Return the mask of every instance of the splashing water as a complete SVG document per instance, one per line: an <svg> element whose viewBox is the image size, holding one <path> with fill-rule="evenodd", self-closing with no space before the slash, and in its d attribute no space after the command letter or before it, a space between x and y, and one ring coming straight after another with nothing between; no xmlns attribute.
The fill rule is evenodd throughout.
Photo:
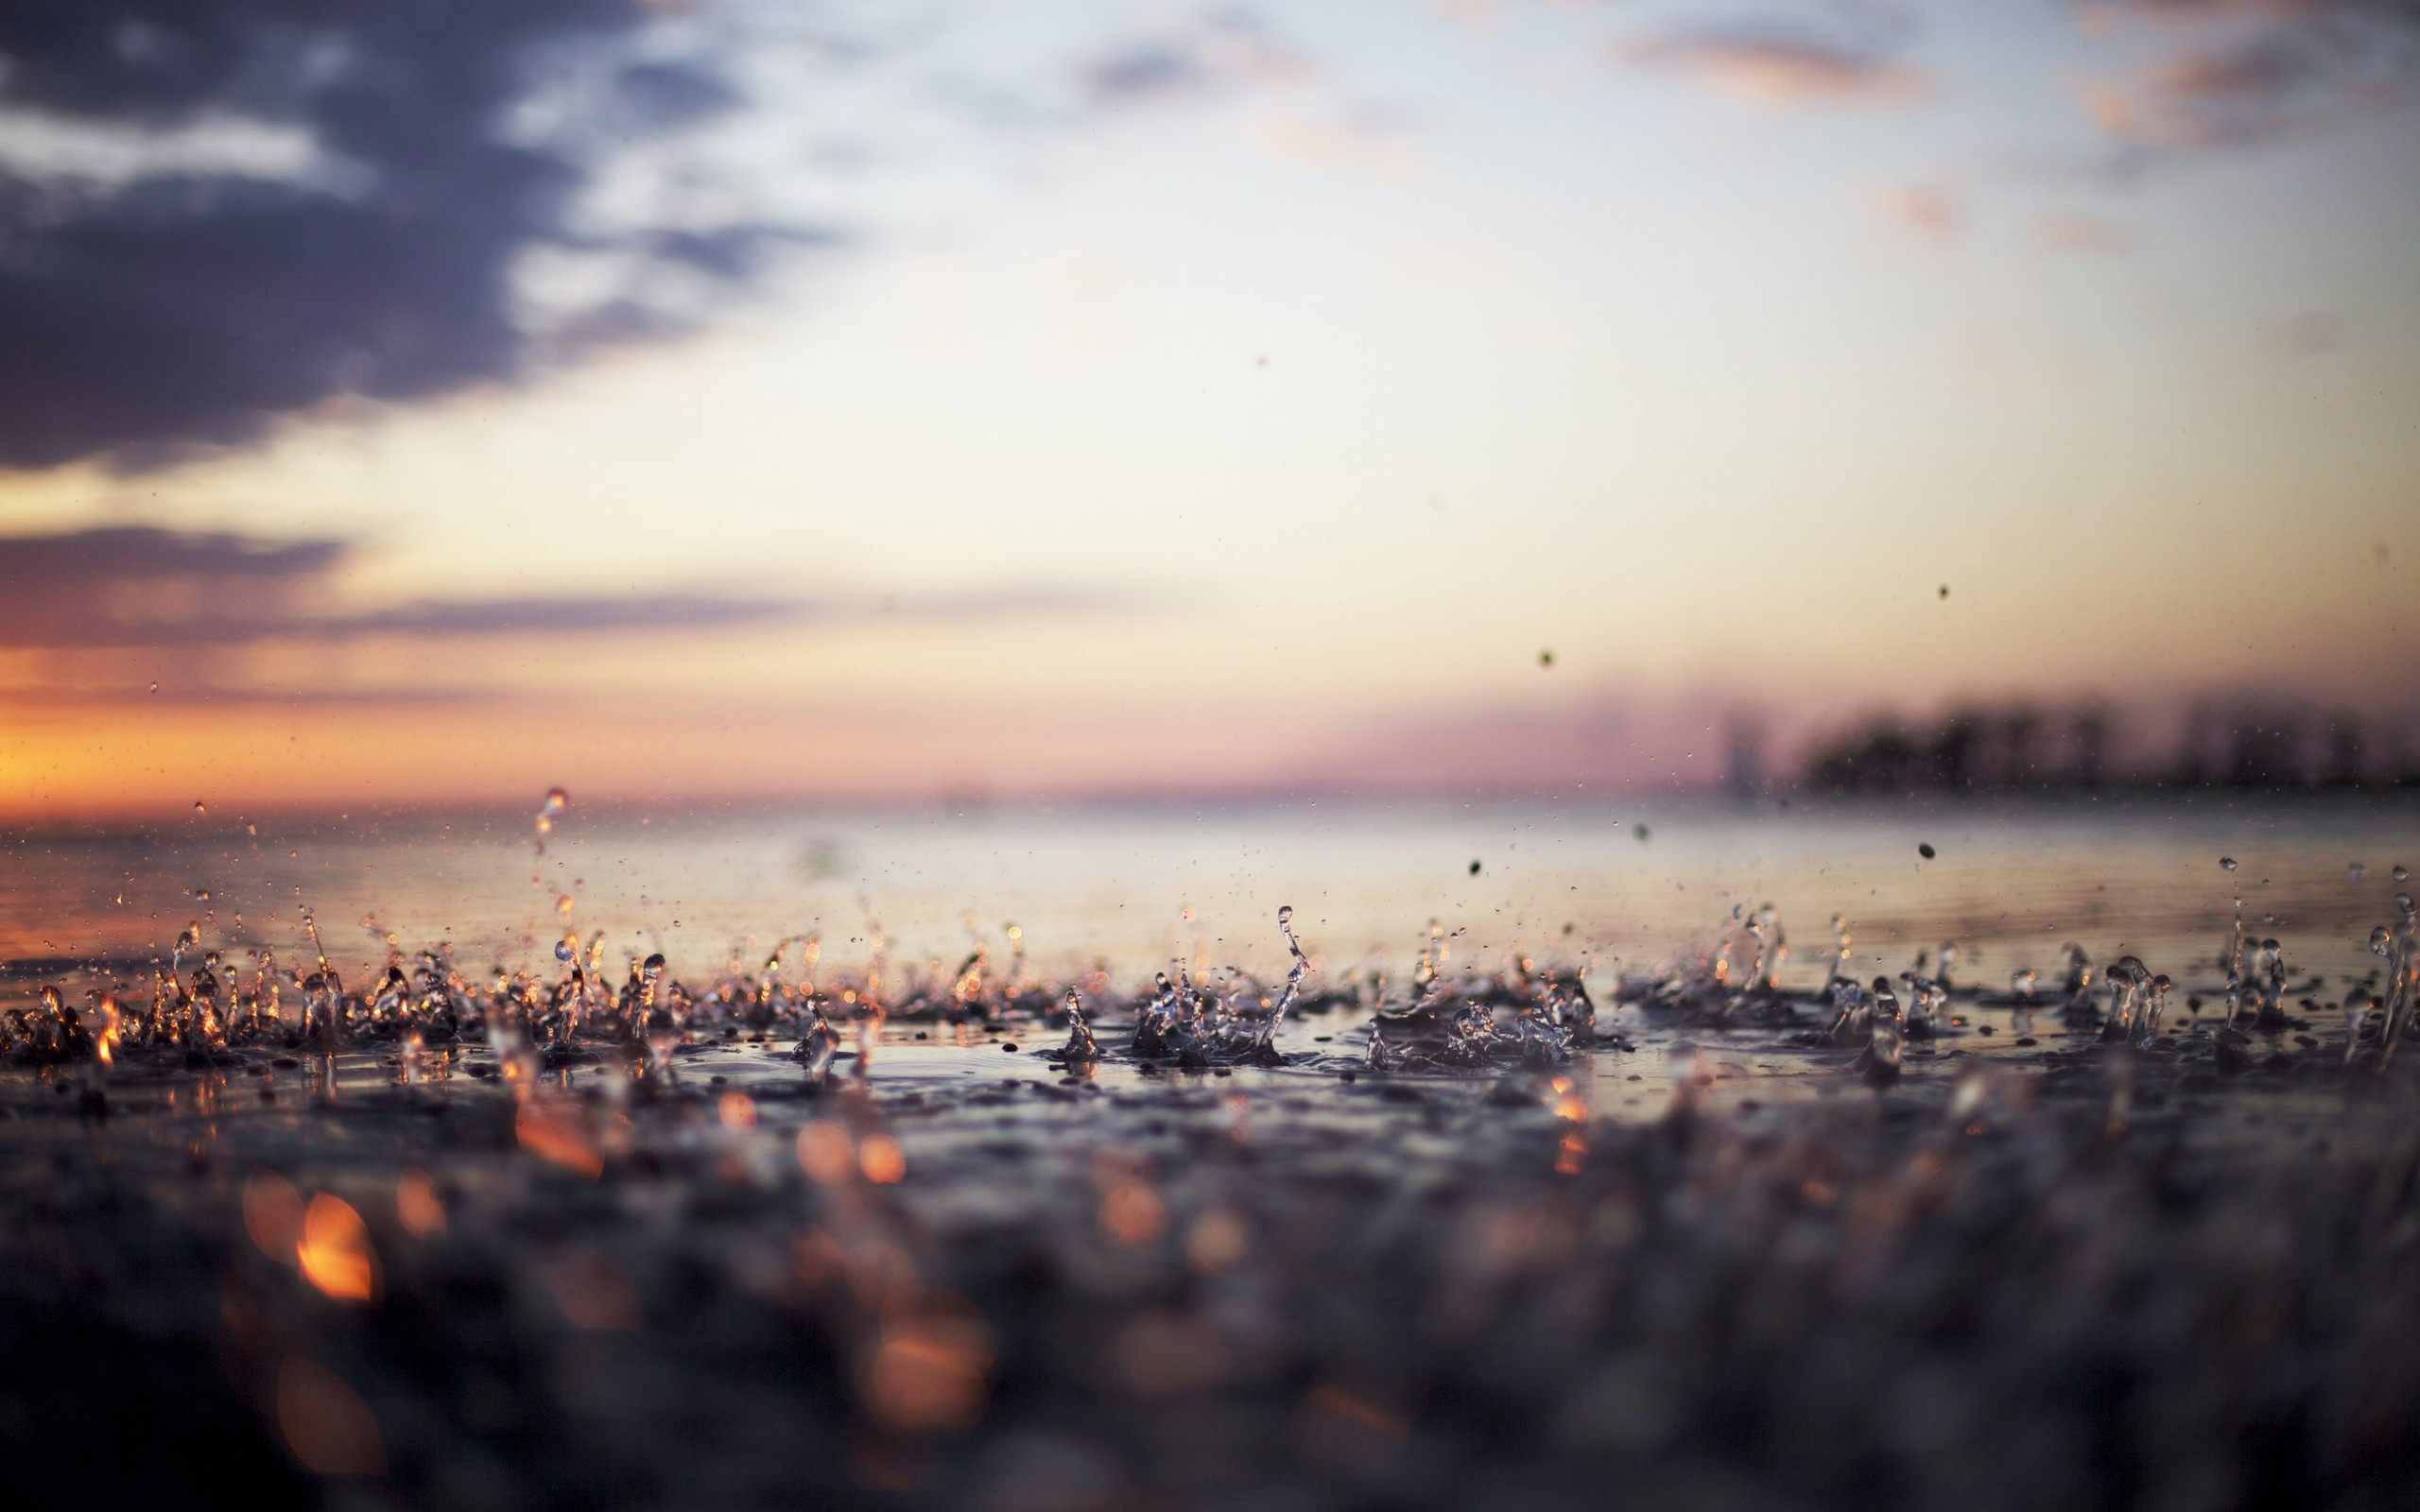
<svg viewBox="0 0 2420 1512"><path fill-rule="evenodd" d="M534 818L534 851L541 856L544 855L546 843L558 822L568 810L569 799L566 791L561 787L553 787L547 791Z"/></svg>
<svg viewBox="0 0 2420 1512"><path fill-rule="evenodd" d="M2342 1012L2348 1027L2344 1059L2347 1065L2351 1063L2360 1046L2362 1034L2377 1005L2377 996L2364 988L2357 986L2348 989L2342 1004Z"/></svg>
<svg viewBox="0 0 2420 1512"><path fill-rule="evenodd" d="M1909 992L1901 1027L1907 1040L1929 1040L1934 1037L1936 1016L1947 998L1947 984L1941 979L1911 971L1901 974L1900 980Z"/></svg>
<svg viewBox="0 0 2420 1512"><path fill-rule="evenodd" d="M1833 978L1828 988L1828 996L1834 1011L1834 1019L1828 1033L1829 1043L1844 1048L1866 1045L1871 1039L1873 1005L1863 986L1845 976Z"/></svg>
<svg viewBox="0 0 2420 1512"><path fill-rule="evenodd" d="M1834 948L1825 985L1826 992L1836 983L1843 981L1855 982L1847 967L1852 954L1852 937L1849 919L1843 915L1835 914L1831 919L1830 925L1834 937Z"/></svg>
<svg viewBox="0 0 2420 1512"><path fill-rule="evenodd" d="M1272 1001L1249 984L1223 995L1196 983L1188 964L1180 961L1174 981L1165 971L1155 974L1153 995L1141 1006L1129 1050L1147 1060L1171 1060L1183 1067L1281 1062L1273 1041L1288 1011L1297 1004L1309 963L1292 930L1293 909L1288 905L1280 908L1277 919L1292 962L1287 983Z"/></svg>
<svg viewBox="0 0 2420 1512"><path fill-rule="evenodd" d="M1063 1064L1080 1064L1097 1061L1100 1058L1100 1051L1083 1009L1078 989L1071 986L1065 992L1063 1006L1069 1024L1069 1037L1060 1057Z"/></svg>
<svg viewBox="0 0 2420 1512"><path fill-rule="evenodd" d="M2138 957L2127 954L2108 968L2105 978L2110 993L2110 1005L2105 1016L2100 1038L2105 1041L2131 1043L2135 1041L2137 1016L2141 1012L2152 976Z"/></svg>
<svg viewBox="0 0 2420 1512"><path fill-rule="evenodd" d="M2386 996L2377 1030L2381 1068L2392 1060L2397 1042L2420 1005L2420 917L2410 895L2397 893L2394 901L2400 916L2394 926L2380 926L2373 931L2368 944L2372 953L2386 962Z"/></svg>
<svg viewBox="0 0 2420 1512"><path fill-rule="evenodd" d="M2137 1026L2136 1042L2138 1047L2152 1047L2159 1039L2162 1021L2166 1013L2173 984L2170 978L2164 974L2155 974L2148 984Z"/></svg>
<svg viewBox="0 0 2420 1512"><path fill-rule="evenodd" d="M1869 1018L1870 1027L1867 1047L1854 1065L1867 1083L1879 1087L1895 1083L1902 1075L1902 1054L1905 1036L1902 1007L1887 978L1877 977L1873 982L1873 1001Z"/></svg>

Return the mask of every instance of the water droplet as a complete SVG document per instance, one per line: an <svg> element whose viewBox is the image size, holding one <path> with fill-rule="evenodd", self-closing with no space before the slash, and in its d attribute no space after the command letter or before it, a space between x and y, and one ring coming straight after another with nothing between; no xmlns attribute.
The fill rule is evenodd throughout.
<svg viewBox="0 0 2420 1512"><path fill-rule="evenodd" d="M2404 866L2398 865L2392 868L2391 874L2394 881L2399 885L2409 880L2409 874L2407 869Z"/></svg>
<svg viewBox="0 0 2420 1512"><path fill-rule="evenodd" d="M1478 875L1481 873L1482 864L1479 859L1474 859L1469 864L1468 870L1470 875Z"/></svg>
<svg viewBox="0 0 2420 1512"><path fill-rule="evenodd" d="M1291 905L1281 905L1278 914L1278 921L1282 927L1290 924L1294 910Z"/></svg>
<svg viewBox="0 0 2420 1512"><path fill-rule="evenodd" d="M1554 654L1551 649L1541 649L1538 656L1538 663L1542 669L1551 669L1554 664Z"/></svg>
<svg viewBox="0 0 2420 1512"><path fill-rule="evenodd" d="M198 799L194 804L194 812L198 815L202 815L206 813L205 803Z"/></svg>
<svg viewBox="0 0 2420 1512"><path fill-rule="evenodd" d="M1927 860L1934 859L1937 855L1937 850L1929 842L1919 843L1918 851L1920 857Z"/></svg>
<svg viewBox="0 0 2420 1512"><path fill-rule="evenodd" d="M2349 865L2347 868L2348 881L2358 884L2365 881L2367 874L2365 866L2357 862Z"/></svg>
<svg viewBox="0 0 2420 1512"><path fill-rule="evenodd" d="M2232 872L2238 869L2238 863L2233 857L2221 857L2220 864L2223 870Z"/></svg>
<svg viewBox="0 0 2420 1512"><path fill-rule="evenodd" d="M559 786L548 790L534 822L538 853L544 854L546 837L551 833L556 822L567 810L569 801L566 791Z"/></svg>
<svg viewBox="0 0 2420 1512"><path fill-rule="evenodd" d="M577 954L577 950L567 938L566 940L558 941L554 949L555 957L560 961L567 963L573 961Z"/></svg>
<svg viewBox="0 0 2420 1512"><path fill-rule="evenodd" d="M159 692L159 685L155 680L149 684L149 690L150 694L155 695Z"/></svg>

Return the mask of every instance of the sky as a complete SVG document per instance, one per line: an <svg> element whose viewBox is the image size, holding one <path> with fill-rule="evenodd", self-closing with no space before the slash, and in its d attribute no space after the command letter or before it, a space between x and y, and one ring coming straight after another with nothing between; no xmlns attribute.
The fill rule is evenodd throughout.
<svg viewBox="0 0 2420 1512"><path fill-rule="evenodd" d="M1880 712L2013 700L2101 707L2149 731L2196 699L2352 709L2391 742L2419 710L2420 10L2404 0L1991 0L1964 5L1336 0L1320 6L565 0L371 8L322 0L29 1L0 15L0 814L77 815L521 800L554 784L615 801L1714 783L1744 730L1789 752Z"/></svg>

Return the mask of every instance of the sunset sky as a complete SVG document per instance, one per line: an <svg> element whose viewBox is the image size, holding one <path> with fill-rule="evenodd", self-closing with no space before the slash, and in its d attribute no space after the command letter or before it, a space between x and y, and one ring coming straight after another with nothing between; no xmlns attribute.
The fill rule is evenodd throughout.
<svg viewBox="0 0 2420 1512"><path fill-rule="evenodd" d="M2306 697L2408 718L2420 692L2420 13L2397 0L1995 0L1979 5L1336 0L1317 7L554 1L519 6L27 2L0 18L0 813L532 799L551 783L621 799L1715 781L1731 724L1751 712L1780 740L1962 697L2103 698L2156 713L2205 694Z"/></svg>

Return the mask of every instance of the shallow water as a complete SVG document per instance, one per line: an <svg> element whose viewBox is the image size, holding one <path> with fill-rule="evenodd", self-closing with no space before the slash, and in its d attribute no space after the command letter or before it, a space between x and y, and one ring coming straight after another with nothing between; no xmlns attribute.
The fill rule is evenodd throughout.
<svg viewBox="0 0 2420 1512"><path fill-rule="evenodd" d="M564 926L607 935L610 959L663 950L676 975L707 975L791 936L819 935L824 962L856 969L880 940L901 970L954 965L978 941L1005 963L1014 922L1036 967L1059 976L1103 963L1124 987L1174 961L1270 971L1284 962L1275 909L1293 903L1306 949L1325 972L1407 970L1436 921L1457 964L1491 966L1518 953L1648 971L1712 942L1734 907L1774 903L1793 951L1783 984L1821 982L1835 913L1851 919L1858 974L1895 973L1947 938L1961 942L1969 979L2002 985L2018 966L2054 971L2062 943L2079 940L2100 961L2132 953L2163 971L2216 957L2240 895L2251 934L2279 936L2298 968L2365 971L2368 929L2394 917L2392 867L2420 864L2420 804L2393 798L2127 797L2092 800L1986 803L1366 802L645 813L572 808L537 855L531 816L410 816L314 822L207 815L156 830L20 832L6 837L0 959L22 963L162 956L186 922L200 921L206 947L302 951L302 910L316 914L328 955L355 977L389 950L449 943L464 966L534 967Z"/></svg>
<svg viewBox="0 0 2420 1512"><path fill-rule="evenodd" d="M1864 808L1485 805L564 815L540 855L528 816L9 836L6 994L117 983L131 1005L186 921L233 964L267 949L286 981L282 1015L189 1054L180 1038L0 1072L0 1485L24 1499L187 1502L197 1483L250 1486L253 1506L1590 1507L1619 1484L1642 1505L2012 1506L2076 1503L2389 1504L2420 1468L2420 1377L2379 1363L2420 1358L2418 1059L2348 1061L2336 1001L2420 843L2420 807L2315 800ZM608 982L658 944L700 1000L652 1073L604 1015L541 1062L496 1054L497 1017L417 1050L372 1014L333 1040L298 1032L305 906L357 996L394 950L450 943L470 992L488 960L557 980L556 935L604 933ZM1536 987L1523 958L1592 970L1598 1042L1544 1062L1378 1074L1367 1062L1374 1006L1404 1007L1422 950L1474 993ZM1274 1035L1275 1064L1148 1064L1128 1047L1153 971L1276 978L1285 902L1312 957L1311 995ZM1960 986L1882 1087L1824 1030L1830 913L1851 913L1857 975L1894 974L1957 938ZM2167 1034L2131 1049L2057 1010L2059 946L2073 938L2104 964L2131 953L2178 979ZM819 1083L790 1054L807 1010L756 1018L709 990L734 967L753 977L782 940L786 985L854 993L878 974L894 1014L843 1013L833 1075ZM1772 902L1795 944L1775 993L1674 998L1738 907ZM2217 990L2239 884L2250 933L2284 942L2287 1010L2227 1060ZM1055 984L1080 982L1104 1057L1069 1066ZM948 988L979 944L988 995L968 1012ZM303 1222L305 1195L352 1226L323 1245ZM2030 1022L2005 988L2018 965L2043 975ZM124 1453L116 1421L142 1420L151 1455Z"/></svg>

